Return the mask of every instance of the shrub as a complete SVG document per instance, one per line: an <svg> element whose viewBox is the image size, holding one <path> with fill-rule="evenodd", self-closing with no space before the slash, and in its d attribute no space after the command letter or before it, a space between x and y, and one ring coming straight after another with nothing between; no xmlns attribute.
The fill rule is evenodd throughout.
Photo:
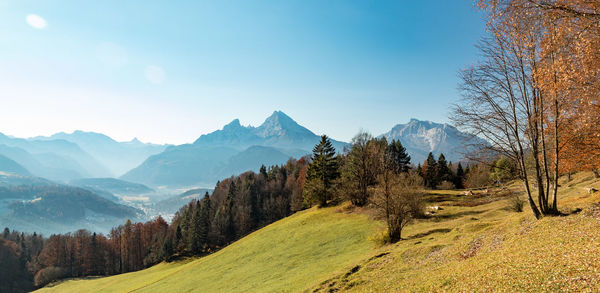
<svg viewBox="0 0 600 293"><path fill-rule="evenodd" d="M522 212L523 210L525 201L521 199L518 195L518 193L512 193L510 201L510 208L515 212Z"/></svg>
<svg viewBox="0 0 600 293"><path fill-rule="evenodd" d="M382 246L391 243L391 240L387 229L385 230L384 230L377 232L371 236L368 237L368 241L369 240L374 242L376 246Z"/></svg>
<svg viewBox="0 0 600 293"><path fill-rule="evenodd" d="M57 267L51 266L53 267L48 267L41 270L36 274L34 278L34 282L36 286L43 286L48 284L54 281L58 280L67 276L67 272L65 269Z"/></svg>

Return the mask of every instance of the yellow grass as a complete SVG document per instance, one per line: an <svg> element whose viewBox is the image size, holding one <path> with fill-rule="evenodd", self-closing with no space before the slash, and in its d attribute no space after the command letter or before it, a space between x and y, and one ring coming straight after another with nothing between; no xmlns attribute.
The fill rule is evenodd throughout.
<svg viewBox="0 0 600 293"><path fill-rule="evenodd" d="M295 291L299 289L316 285L331 273L357 259L364 257L374 247L373 243L367 240L379 224L368 219L366 215L344 212L338 207L322 209L312 209L304 211L270 225L254 233L211 255L193 260L170 263L162 263L146 270L103 278L70 280L38 290L41 292L234 292L272 292Z"/></svg>
<svg viewBox="0 0 600 293"><path fill-rule="evenodd" d="M488 195L478 190L473 197L458 191L432 191L427 196L428 204L443 207L433 217L416 221L405 229L402 242L376 247L372 239L383 226L360 213L348 213L345 207L308 210L277 222L254 233L212 255L202 258L168 264L164 263L143 271L103 278L66 281L39 291L44 292L246 292L320 291L325 292L343 291L366 292L532 292L549 291L600 292L600 204L600 192L588 196L584 187L600 188L600 182L587 173L580 173L567 183L563 178L559 208L566 215L535 220L526 203L521 214L510 209L510 200L498 189L491 189ZM515 182L508 188L523 195L522 185Z"/></svg>

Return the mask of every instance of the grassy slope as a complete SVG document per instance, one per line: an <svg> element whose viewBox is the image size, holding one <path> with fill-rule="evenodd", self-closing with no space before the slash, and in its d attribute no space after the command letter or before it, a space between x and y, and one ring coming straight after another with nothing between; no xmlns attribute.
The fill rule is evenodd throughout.
<svg viewBox="0 0 600 293"><path fill-rule="evenodd" d="M64 292L107 291L187 292L306 291L323 291L388 292L401 291L422 292L441 291L464 292L497 291L551 291L600 292L600 221L600 192L590 195L586 194L584 187L600 188L600 181L593 179L590 173L576 175L571 182L562 182L560 207L563 212L572 214L562 217L550 217L536 221L526 204L522 213L513 212L507 207L511 204L507 198L493 195L464 196L455 191L436 191L429 196L430 204L444 208L431 218L417 221L406 228L402 237L406 239L396 244L374 247L373 241L367 240L380 226L363 215L340 213L343 208L313 209L300 213L262 229L210 256L191 261L163 264L139 272L91 280L71 280L43 290ZM522 193L521 185L513 185L510 189ZM584 208L580 213L571 213L577 208Z"/></svg>
<svg viewBox="0 0 600 293"><path fill-rule="evenodd" d="M193 260L170 263L163 263L145 270L111 277L81 280L70 280L51 287L42 288L41 292L209 292L291 291L314 286L341 267L347 267L351 262L362 258L371 251L374 245L366 239L379 226L365 215L343 213L340 208L312 209L299 213L270 225L209 256Z"/></svg>
<svg viewBox="0 0 600 293"><path fill-rule="evenodd" d="M521 214L508 210L509 201L505 199L489 202L492 198L484 197L474 202L487 203L471 207L465 206L464 196L433 196L444 209L433 219L422 220L407 227L405 235L407 239L396 244L378 248L371 254L381 256L366 258L314 288L319 291L345 290L359 292L395 292L399 291L422 292L442 291L461 292L487 292L491 291L510 292L534 292L547 291L600 292L600 204L600 192L589 196L583 188L592 186L600 190L600 181L593 179L591 174L579 174L570 182L563 182L562 195L559 199L559 209L571 215L560 217L548 217L536 222L527 204ZM575 212L576 208L584 208L580 213ZM513 185L513 189L520 189L519 185Z"/></svg>

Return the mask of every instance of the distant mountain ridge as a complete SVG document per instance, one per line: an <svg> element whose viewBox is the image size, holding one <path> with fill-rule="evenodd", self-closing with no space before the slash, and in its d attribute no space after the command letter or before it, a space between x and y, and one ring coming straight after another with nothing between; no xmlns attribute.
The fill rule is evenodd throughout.
<svg viewBox="0 0 600 293"><path fill-rule="evenodd" d="M431 151L436 157L443 153L447 160L456 162L464 159L464 154L469 152L467 145L476 142L484 144L487 143L483 139L471 136L461 132L453 126L447 123L442 124L429 121L423 121L412 118L407 124L398 124L389 131L378 137L384 137L388 140L396 139L401 141L401 142L411 157L411 162L415 164L423 163Z"/></svg>
<svg viewBox="0 0 600 293"><path fill-rule="evenodd" d="M202 135L194 142L194 145L207 145L216 146L221 145L233 147L241 149L254 145L265 146L271 146L281 148L290 148L311 150L318 141L321 138L308 129L300 125L290 117L281 111L274 111L261 125L257 127L241 125L239 119L235 119L221 129L208 134ZM348 143L332 140L332 142L338 151L342 151L344 146Z"/></svg>
<svg viewBox="0 0 600 293"><path fill-rule="evenodd" d="M92 156L81 148L77 144L62 139L46 140L35 140L10 137L0 133L0 154L16 162L25 168L34 175L53 180L64 181L70 180L75 178L105 176L111 175L109 171Z"/></svg>
<svg viewBox="0 0 600 293"><path fill-rule="evenodd" d="M3 155L0 155L0 172L7 173L12 173L10 174L29 176L31 175L29 171L24 167L19 164L13 160Z"/></svg>
<svg viewBox="0 0 600 293"><path fill-rule="evenodd" d="M77 130L71 133L60 132L48 137L38 136L30 140L65 140L76 144L95 158L110 171L110 174L104 174L117 177L128 171L142 163L145 159L152 155L157 154L165 150L168 145L161 145L141 142L136 138L127 142L118 142L108 136L100 133Z"/></svg>
<svg viewBox="0 0 600 293"><path fill-rule="evenodd" d="M190 144L176 145L165 145L145 144L136 139L128 142L119 142L101 133L78 131L70 133L60 132L48 137L36 137L28 139L10 137L0 134L0 154L7 159L1 162L0 168L62 182L67 182L84 178L97 178L116 177L122 173L121 179L153 186L194 187L212 187L217 180L251 170L255 171L262 165L283 164L288 158L298 158L310 154L313 147L320 139L319 135L302 126L281 111L275 111L258 126L243 126L239 119L235 119L221 129L201 136ZM437 156L443 152L449 161L458 161L463 159L463 154L469 151L465 146L465 140L470 137L450 125L412 119L408 123L396 125L389 131L379 136L390 139L399 139L407 149L414 164L422 163L430 151ZM350 144L332 139L333 146L341 153Z"/></svg>
<svg viewBox="0 0 600 293"><path fill-rule="evenodd" d="M217 180L251 170L257 171L261 165L283 164L290 158L297 158L309 154L314 146L320 141L320 136L300 125L286 114L280 111L275 111L258 127L241 125L239 120L235 119L221 129L208 134L201 135L193 144L187 144L169 147L162 153L150 157L141 165L120 177L125 180L157 186L165 185L170 186L192 186L196 185L213 186ZM332 140L334 146L340 153L348 143Z"/></svg>

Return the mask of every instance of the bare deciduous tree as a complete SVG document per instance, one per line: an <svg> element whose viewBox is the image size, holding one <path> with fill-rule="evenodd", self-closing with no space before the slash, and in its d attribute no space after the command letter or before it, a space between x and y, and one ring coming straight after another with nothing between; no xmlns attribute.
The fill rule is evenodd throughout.
<svg viewBox="0 0 600 293"><path fill-rule="evenodd" d="M388 235L391 242L393 243L401 240L402 232L403 228L414 218L422 214L423 208L423 180L416 172L400 173L396 173L387 168L378 176L379 185L375 189L374 195L371 200L379 214L385 219L388 229Z"/></svg>

